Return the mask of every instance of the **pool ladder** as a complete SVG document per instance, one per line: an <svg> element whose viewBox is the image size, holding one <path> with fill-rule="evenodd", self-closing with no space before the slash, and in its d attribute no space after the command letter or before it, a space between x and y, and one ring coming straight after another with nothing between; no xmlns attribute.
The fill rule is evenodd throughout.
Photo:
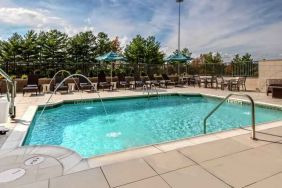
<svg viewBox="0 0 282 188"><path fill-rule="evenodd" d="M208 118L225 102L232 96L241 96L245 97L249 99L251 103L252 115L252 139L255 140L256 140L255 127L255 105L253 100L251 96L246 94L230 94L222 100L209 114L205 117L204 122L204 134L206 134L207 124L206 126Z"/></svg>
<svg viewBox="0 0 282 188"><path fill-rule="evenodd" d="M150 97L150 93L152 95L154 91L156 94L158 98L159 96L159 92L158 94L157 87L156 88L155 84L149 84L151 85L147 84L144 84L143 87L143 94L147 93L147 96Z"/></svg>

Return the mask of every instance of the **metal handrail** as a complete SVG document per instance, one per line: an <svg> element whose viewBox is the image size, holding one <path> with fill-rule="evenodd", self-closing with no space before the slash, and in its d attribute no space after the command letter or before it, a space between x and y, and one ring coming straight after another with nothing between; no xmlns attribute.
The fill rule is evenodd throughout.
<svg viewBox="0 0 282 188"><path fill-rule="evenodd" d="M149 91L148 86L149 85L145 84L143 86L143 94L147 93L147 96L150 97L150 90L152 93L153 88L152 90L153 87L155 91L157 96L159 96L159 94L155 85L156 84L151 84L151 86L149 87L151 87Z"/></svg>
<svg viewBox="0 0 282 188"><path fill-rule="evenodd" d="M0 75L1 75L5 78L6 82L7 92L7 98L10 103L9 113L10 113L11 118L15 118L16 114L15 104L13 103L15 103L16 91L16 81L15 81L5 72L0 67ZM11 94L9 94L9 90L10 90L8 85L10 84L12 86L11 89Z"/></svg>
<svg viewBox="0 0 282 188"><path fill-rule="evenodd" d="M256 140L255 129L255 105L253 100L251 96L246 94L230 94L222 100L209 114L205 117L204 122L204 134L206 134L206 126L207 120L221 105L228 99L232 96L242 96L246 97L250 100L251 104L252 112L252 139L255 140Z"/></svg>

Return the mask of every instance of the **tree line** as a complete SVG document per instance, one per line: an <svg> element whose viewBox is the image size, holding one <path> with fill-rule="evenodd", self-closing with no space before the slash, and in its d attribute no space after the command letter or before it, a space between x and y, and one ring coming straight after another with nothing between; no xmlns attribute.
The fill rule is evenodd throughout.
<svg viewBox="0 0 282 188"><path fill-rule="evenodd" d="M15 66L19 63L27 67L36 64L46 64L50 67L54 66L67 64L71 65L80 64L86 64L97 63L95 58L111 51L122 54L125 56L130 64L164 64L164 59L166 54L161 50L161 44L152 36L145 38L140 35L138 35L129 42L123 50L120 41L118 37L111 40L107 34L103 32L101 32L95 35L92 31L81 32L71 37L61 31L55 30L37 32L30 30L23 36L17 33L12 34L12 36L6 40L0 40L0 65L8 67L10 64L15 70L11 73L16 74ZM220 53L214 54L211 52L205 54L201 54L199 58L194 60L204 64L216 64L223 63L223 59ZM238 64L243 64L246 62L252 62L251 55L247 54L241 57L237 55L233 58L232 62ZM179 52L174 50L174 54L180 53L190 58L192 54L186 47Z"/></svg>

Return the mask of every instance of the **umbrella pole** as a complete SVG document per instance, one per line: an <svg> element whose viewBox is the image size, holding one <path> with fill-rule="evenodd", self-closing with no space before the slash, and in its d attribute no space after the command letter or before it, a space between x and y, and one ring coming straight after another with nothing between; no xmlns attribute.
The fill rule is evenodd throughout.
<svg viewBox="0 0 282 188"><path fill-rule="evenodd" d="M179 61L178 64L178 76L180 76L180 70Z"/></svg>
<svg viewBox="0 0 282 188"><path fill-rule="evenodd" d="M111 61L111 83L112 81L112 75L113 63Z"/></svg>

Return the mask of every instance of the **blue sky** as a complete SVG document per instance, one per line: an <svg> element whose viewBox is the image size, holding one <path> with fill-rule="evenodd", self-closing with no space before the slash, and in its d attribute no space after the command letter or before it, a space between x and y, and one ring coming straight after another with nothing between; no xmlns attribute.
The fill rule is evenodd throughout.
<svg viewBox="0 0 282 188"><path fill-rule="evenodd" d="M177 49L177 31L178 7L174 0L0 0L0 39L6 39L14 32L24 33L30 29L39 30L59 29L71 35L73 35L80 31L92 30L96 33L102 31L108 33L112 39L118 35L124 47L135 35L140 34L144 36L155 35L162 45L162 50L168 54ZM194 57L206 52L220 52L227 61L235 54L251 53L255 59L282 59L282 0L184 0L182 7L181 47L188 47L193 53Z"/></svg>

